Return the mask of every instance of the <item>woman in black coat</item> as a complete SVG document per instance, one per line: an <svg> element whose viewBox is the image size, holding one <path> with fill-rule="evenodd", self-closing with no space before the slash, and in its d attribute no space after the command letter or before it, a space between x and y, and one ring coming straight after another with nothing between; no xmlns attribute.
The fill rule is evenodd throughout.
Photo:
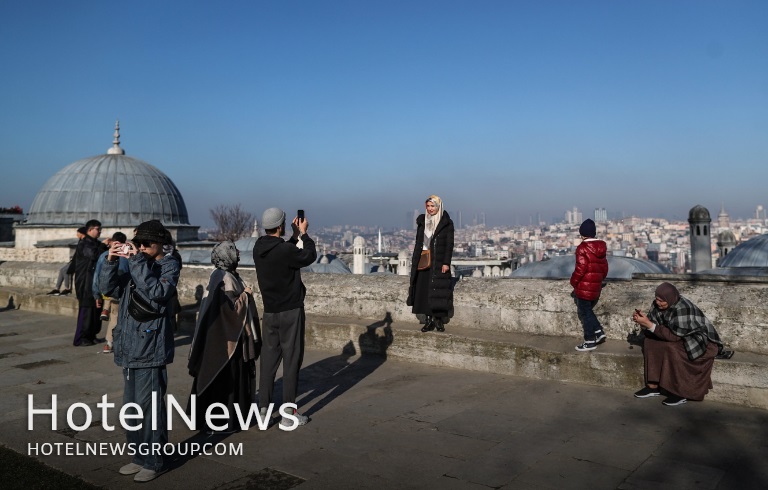
<svg viewBox="0 0 768 490"><path fill-rule="evenodd" d="M426 332L436 329L440 332L444 331L444 321L452 307L452 283L450 267L454 243L454 225L447 212L444 211L441 199L437 195L432 195L425 201L426 213L419 216L416 221L418 226L412 259L409 294L407 304L412 307L413 314L426 314L426 320L421 332ZM429 251L429 262L424 259L419 267L420 258Z"/></svg>

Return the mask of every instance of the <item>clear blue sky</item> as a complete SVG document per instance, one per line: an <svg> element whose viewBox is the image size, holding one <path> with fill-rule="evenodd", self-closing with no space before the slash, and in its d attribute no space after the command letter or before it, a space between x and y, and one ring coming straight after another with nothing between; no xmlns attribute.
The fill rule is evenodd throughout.
<svg viewBox="0 0 768 490"><path fill-rule="evenodd" d="M489 225L524 223L537 211L546 220L576 205L589 216L596 206L639 216L684 217L697 202L716 215L722 202L732 216L750 216L758 203L768 206L768 4L764 1L330 1L6 1L0 2L0 206L28 205L49 176L73 161L106 152L111 145L114 122L119 117L125 152L161 168L182 190L193 224L210 225L208 210L218 204L240 203L259 216L265 207L305 208L312 224L402 225L407 211L422 207L425 197L434 192L468 221L475 212L485 211Z"/></svg>

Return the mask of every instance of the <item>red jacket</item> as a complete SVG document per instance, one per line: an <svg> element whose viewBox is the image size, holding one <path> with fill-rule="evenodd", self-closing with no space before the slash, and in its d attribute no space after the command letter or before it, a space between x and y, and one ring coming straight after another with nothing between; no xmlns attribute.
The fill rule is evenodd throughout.
<svg viewBox="0 0 768 490"><path fill-rule="evenodd" d="M606 257L607 247L604 241L592 238L587 238L577 247L576 254L576 264L575 269L571 277L570 282L574 289L574 292L577 297L584 300L597 300L600 296L602 288L602 284L608 273L608 263Z"/></svg>

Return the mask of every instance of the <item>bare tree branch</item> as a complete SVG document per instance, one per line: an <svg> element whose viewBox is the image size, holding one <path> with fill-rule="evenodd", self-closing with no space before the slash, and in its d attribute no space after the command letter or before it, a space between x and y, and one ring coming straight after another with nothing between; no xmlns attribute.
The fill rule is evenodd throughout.
<svg viewBox="0 0 768 490"><path fill-rule="evenodd" d="M239 203L233 206L225 205L219 205L210 210L210 215L216 226L217 230L213 237L217 241L229 240L234 241L251 235L254 219L253 214L245 211Z"/></svg>

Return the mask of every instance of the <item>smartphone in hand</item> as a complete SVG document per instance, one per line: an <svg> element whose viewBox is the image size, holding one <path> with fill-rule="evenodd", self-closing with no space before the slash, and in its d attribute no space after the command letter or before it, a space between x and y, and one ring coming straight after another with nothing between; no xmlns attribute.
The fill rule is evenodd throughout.
<svg viewBox="0 0 768 490"><path fill-rule="evenodd" d="M305 218L304 210L303 209L299 209L297 212L297 216L299 220L299 221L303 221Z"/></svg>

